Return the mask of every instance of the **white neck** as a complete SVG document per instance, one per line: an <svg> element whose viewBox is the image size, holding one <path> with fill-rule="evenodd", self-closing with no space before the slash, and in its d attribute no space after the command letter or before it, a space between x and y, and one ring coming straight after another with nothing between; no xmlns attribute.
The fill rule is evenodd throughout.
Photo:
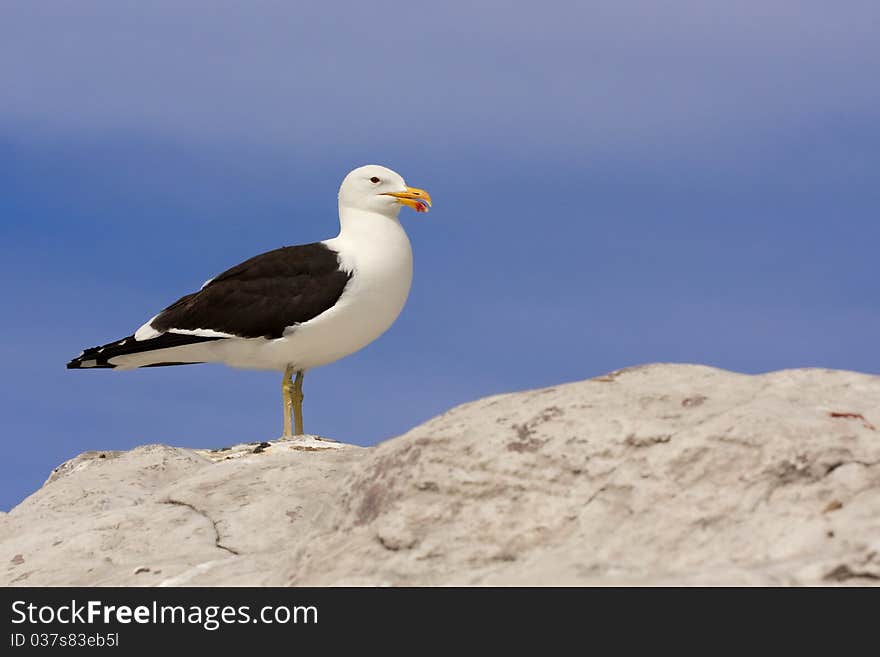
<svg viewBox="0 0 880 657"><path fill-rule="evenodd" d="M400 207L398 206L392 209L392 214L385 214L373 211L343 206L339 206L340 236L354 234L366 236L371 233L380 233L391 224L400 225L398 218Z"/></svg>
<svg viewBox="0 0 880 657"><path fill-rule="evenodd" d="M345 207L339 207L340 231L338 236L324 243L338 252L344 268L350 270L373 265L384 269L402 267L411 271L412 265L412 256L411 247L407 234L397 217L397 211L391 216L374 211Z"/></svg>
<svg viewBox="0 0 880 657"><path fill-rule="evenodd" d="M338 236L323 243L338 253L340 264L344 270L358 272L351 291L360 294L369 289L368 297L376 308L383 307L388 311L388 317L396 317L402 307L408 293L412 277L413 262L411 246L405 230L396 217L365 210L340 207L340 232Z"/></svg>

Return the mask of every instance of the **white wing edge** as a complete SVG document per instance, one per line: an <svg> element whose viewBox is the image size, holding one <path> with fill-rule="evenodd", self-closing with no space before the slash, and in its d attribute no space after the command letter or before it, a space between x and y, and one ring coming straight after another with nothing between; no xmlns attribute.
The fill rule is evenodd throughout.
<svg viewBox="0 0 880 657"><path fill-rule="evenodd" d="M137 341L143 341L155 338L165 333L171 333L204 337L231 338L239 337L232 334L211 329L206 328L192 329L185 329L171 328L166 331L159 331L152 327L152 322L160 315L156 314L134 333L134 339Z"/></svg>

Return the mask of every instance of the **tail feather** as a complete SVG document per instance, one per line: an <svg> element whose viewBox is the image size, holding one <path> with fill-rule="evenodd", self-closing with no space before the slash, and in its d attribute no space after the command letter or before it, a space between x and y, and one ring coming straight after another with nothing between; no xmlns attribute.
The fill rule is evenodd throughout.
<svg viewBox="0 0 880 657"><path fill-rule="evenodd" d="M203 342L225 339L221 337L208 337L170 333L166 333L148 340L135 340L133 335L111 343L86 349L77 357L67 363L67 369L114 368L117 366L109 362L114 357L165 349ZM192 364L188 362L169 362L154 362L146 366L151 367Z"/></svg>

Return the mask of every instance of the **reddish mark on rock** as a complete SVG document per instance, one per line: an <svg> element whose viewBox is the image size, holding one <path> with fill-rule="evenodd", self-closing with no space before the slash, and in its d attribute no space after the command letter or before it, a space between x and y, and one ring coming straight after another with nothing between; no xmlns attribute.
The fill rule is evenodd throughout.
<svg viewBox="0 0 880 657"><path fill-rule="evenodd" d="M535 452L541 448L546 442L546 440L539 440L535 438L530 438L530 439L517 442L509 442L507 445L507 450L521 453L526 452Z"/></svg>
<svg viewBox="0 0 880 657"><path fill-rule="evenodd" d="M830 417L835 418L856 419L861 420L863 426L869 430L876 431L876 427L871 423L860 413L846 412L829 412Z"/></svg>
<svg viewBox="0 0 880 657"><path fill-rule="evenodd" d="M25 561L22 554L17 554L11 559L11 563L15 565L19 565L23 563Z"/></svg>
<svg viewBox="0 0 880 657"><path fill-rule="evenodd" d="M386 496L386 488L382 485L378 483L374 483L365 490L360 505L356 512L356 525L363 525L373 521L377 518L382 510L383 502Z"/></svg>
<svg viewBox="0 0 880 657"><path fill-rule="evenodd" d="M828 505L824 508L823 513L829 513L840 509L843 507L843 503L839 500L835 499L828 503Z"/></svg>

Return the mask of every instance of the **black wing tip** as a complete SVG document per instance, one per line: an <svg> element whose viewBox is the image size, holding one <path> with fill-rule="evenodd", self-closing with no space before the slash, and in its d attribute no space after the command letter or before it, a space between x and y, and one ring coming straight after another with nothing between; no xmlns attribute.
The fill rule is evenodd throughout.
<svg viewBox="0 0 880 657"><path fill-rule="evenodd" d="M66 369L112 369L116 367L98 356L98 347L94 347L86 350L79 356L69 361L66 365ZM84 363L91 361L88 365Z"/></svg>
<svg viewBox="0 0 880 657"><path fill-rule="evenodd" d="M116 366L108 362L108 359L113 357L122 345L133 339L133 335L114 342L83 349L82 353L68 362L66 366L67 369L114 369Z"/></svg>
<svg viewBox="0 0 880 657"><path fill-rule="evenodd" d="M87 366L83 366L81 361L74 360L67 363L66 368L70 370L87 369L114 369L115 366L107 363L91 365Z"/></svg>

